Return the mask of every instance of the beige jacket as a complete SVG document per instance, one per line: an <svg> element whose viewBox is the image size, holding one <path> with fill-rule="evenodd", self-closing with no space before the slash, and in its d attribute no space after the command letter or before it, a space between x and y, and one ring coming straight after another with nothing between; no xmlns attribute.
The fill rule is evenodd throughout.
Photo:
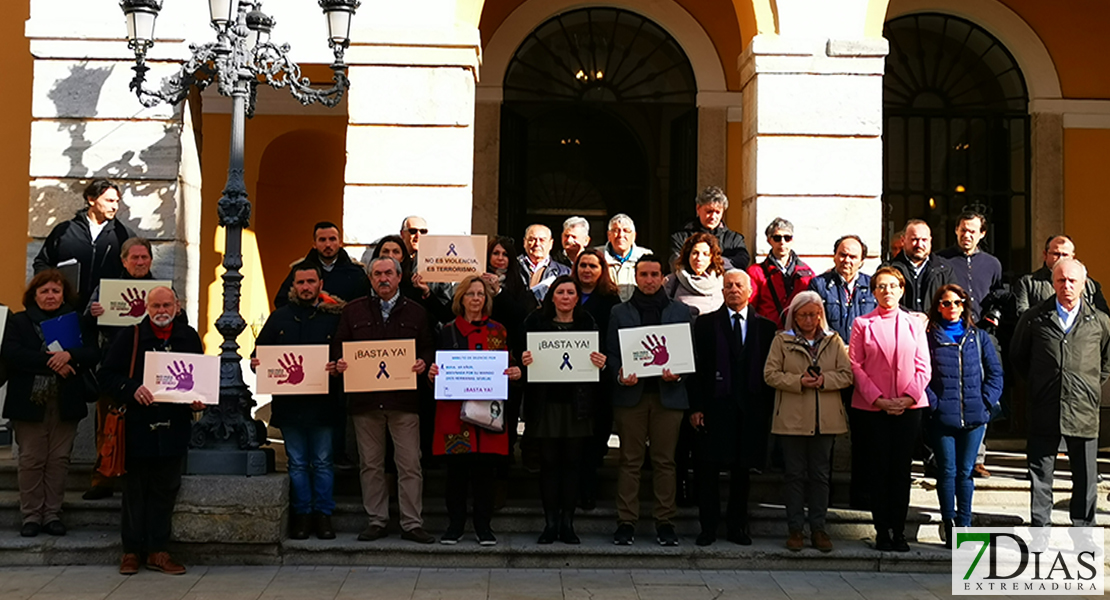
<svg viewBox="0 0 1110 600"><path fill-rule="evenodd" d="M766 383L776 389L776 398L771 433L782 435L816 435L817 407L820 406L820 434L839 434L848 432L847 419L839 390L851 386L853 382L852 369L847 350L840 338L835 332L826 335L820 342L816 362L824 376L824 387L819 390L801 387L801 379L812 362L803 339L788 331L782 331L775 335L765 366L764 373Z"/></svg>

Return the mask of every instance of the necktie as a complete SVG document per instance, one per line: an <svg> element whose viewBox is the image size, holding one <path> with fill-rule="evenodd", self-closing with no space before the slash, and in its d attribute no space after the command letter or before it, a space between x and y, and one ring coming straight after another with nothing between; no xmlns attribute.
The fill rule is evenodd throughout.
<svg viewBox="0 0 1110 600"><path fill-rule="evenodd" d="M739 347L743 348L744 340L742 324L743 318L739 312L732 315L733 325L733 330Z"/></svg>

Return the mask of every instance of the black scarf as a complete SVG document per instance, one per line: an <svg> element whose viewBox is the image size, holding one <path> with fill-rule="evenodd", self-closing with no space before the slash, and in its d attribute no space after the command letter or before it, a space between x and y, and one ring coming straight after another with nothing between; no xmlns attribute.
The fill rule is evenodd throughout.
<svg viewBox="0 0 1110 600"><path fill-rule="evenodd" d="M671 301L661 287L655 294L650 296L645 294L637 287L629 301L632 305L639 312L641 320L641 325L657 325L661 324L662 312Z"/></svg>

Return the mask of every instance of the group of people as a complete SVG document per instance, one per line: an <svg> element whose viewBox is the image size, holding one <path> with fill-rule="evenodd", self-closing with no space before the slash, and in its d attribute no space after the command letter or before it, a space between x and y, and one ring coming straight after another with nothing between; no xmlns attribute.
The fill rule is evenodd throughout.
<svg viewBox="0 0 1110 600"><path fill-rule="evenodd" d="M990 333L1011 298L1020 310L1008 356L1015 370L1028 378L1032 419L1028 450L1034 526L1049 524L1053 465L1062 439L1070 456L1075 484L1070 514L1075 525L1094 523L1095 459L1101 384L1110 376L1110 321L1098 284L1088 278L1067 235L1047 240L1044 266L1007 291L998 260L978 247L988 225L983 214L967 212L957 219L957 247L933 254L929 224L914 219L905 226L900 253L869 276L861 271L869 250L861 237L847 234L834 242L834 268L817 275L793 250L794 224L776 217L764 231L770 253L753 265L743 237L722 223L729 199L711 186L696 196L696 218L674 234L666 256L637 245L634 220L621 213L609 219L606 243L592 247L588 220L573 216L564 223L557 252L553 231L539 223L526 229L520 254L512 237L490 237L485 271L452 284L425 282L415 267L427 222L413 215L356 261L344 250L339 226L323 221L313 227L314 248L290 270L255 345L328 345L331 353L329 397L274 396L270 425L282 429L291 487L290 538L334 538L334 458L343 451L348 418L356 439L363 504L369 520L357 539L370 542L389 535L387 459L396 466L401 538L423 544L437 541L423 526L423 471L426 457L438 457L445 470L448 525L438 540L445 545L461 541L469 516L478 544L492 546L496 491L516 446L537 459L545 524L537 543L576 543L574 512L597 506L597 473L614 430L620 439L614 544L632 545L638 527L640 478L646 457L651 464L656 542L667 547L680 543L673 524L679 498L696 498L701 529L696 545L712 545L720 531L719 473L731 472L724 531L734 544L751 544L748 520L749 474L781 456L790 550L803 550L807 523L812 547L827 553L834 546L825 528L834 439L850 431L852 448L852 504L872 510L878 550L905 551L912 457L921 439L934 452L944 532L971 523L971 501L987 423L999 412L1004 378L997 340ZM165 552L169 515L179 481L189 407L153 405L140 379L142 350L201 351L195 330L178 317L172 289L151 291L147 317L137 326L95 333L93 320L83 348L57 352L47 349L35 324L69 309L96 315L95 282L72 288L55 266L75 251L91 251L89 277L149 277L149 242L135 239L99 207L116 186L85 191L89 206L43 248L21 312L10 318L1 349L12 384L4 414L13 421L20 444L20 486L25 535L60 532L61 485L75 428L90 394L80 383L99 361L100 388L130 412L151 415L148 450L128 448L121 572L135 572L140 562L167 572L184 572ZM457 402L433 400L436 349L509 352L505 426L495 430L462 420ZM416 390L343 393L344 341L414 340ZM690 325L696 370L642 378L622 368L620 329L665 324ZM528 332L597 332L601 348L589 360L601 372L597 383L529 381ZM116 239L123 240L118 270L106 268Z"/></svg>

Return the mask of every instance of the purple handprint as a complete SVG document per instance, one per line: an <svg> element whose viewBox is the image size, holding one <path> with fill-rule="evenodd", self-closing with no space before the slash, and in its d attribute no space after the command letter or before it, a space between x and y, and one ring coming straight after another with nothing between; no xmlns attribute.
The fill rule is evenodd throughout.
<svg viewBox="0 0 1110 600"><path fill-rule="evenodd" d="M654 365L661 366L666 364L669 360L669 353L666 346L666 336L659 337L653 334L649 334L642 343L643 347L652 354L652 359L642 365L645 367Z"/></svg>
<svg viewBox="0 0 1110 600"><path fill-rule="evenodd" d="M174 361L168 367L169 372L176 380L176 385L168 388L164 391L181 391L185 392L193 390L194 385L193 374L194 366L191 362L187 364L183 361Z"/></svg>
<svg viewBox="0 0 1110 600"><path fill-rule="evenodd" d="M128 310L121 312L118 316L140 317L146 313L146 298L147 292L144 290L141 291L136 288L129 288L121 292L120 296L129 306Z"/></svg>
<svg viewBox="0 0 1110 600"><path fill-rule="evenodd" d="M304 375L303 364L304 360L303 355L295 355L291 353L287 353L283 357L279 357L278 364L286 373L286 379L277 381L277 385L285 384L296 385L300 383L304 380Z"/></svg>

